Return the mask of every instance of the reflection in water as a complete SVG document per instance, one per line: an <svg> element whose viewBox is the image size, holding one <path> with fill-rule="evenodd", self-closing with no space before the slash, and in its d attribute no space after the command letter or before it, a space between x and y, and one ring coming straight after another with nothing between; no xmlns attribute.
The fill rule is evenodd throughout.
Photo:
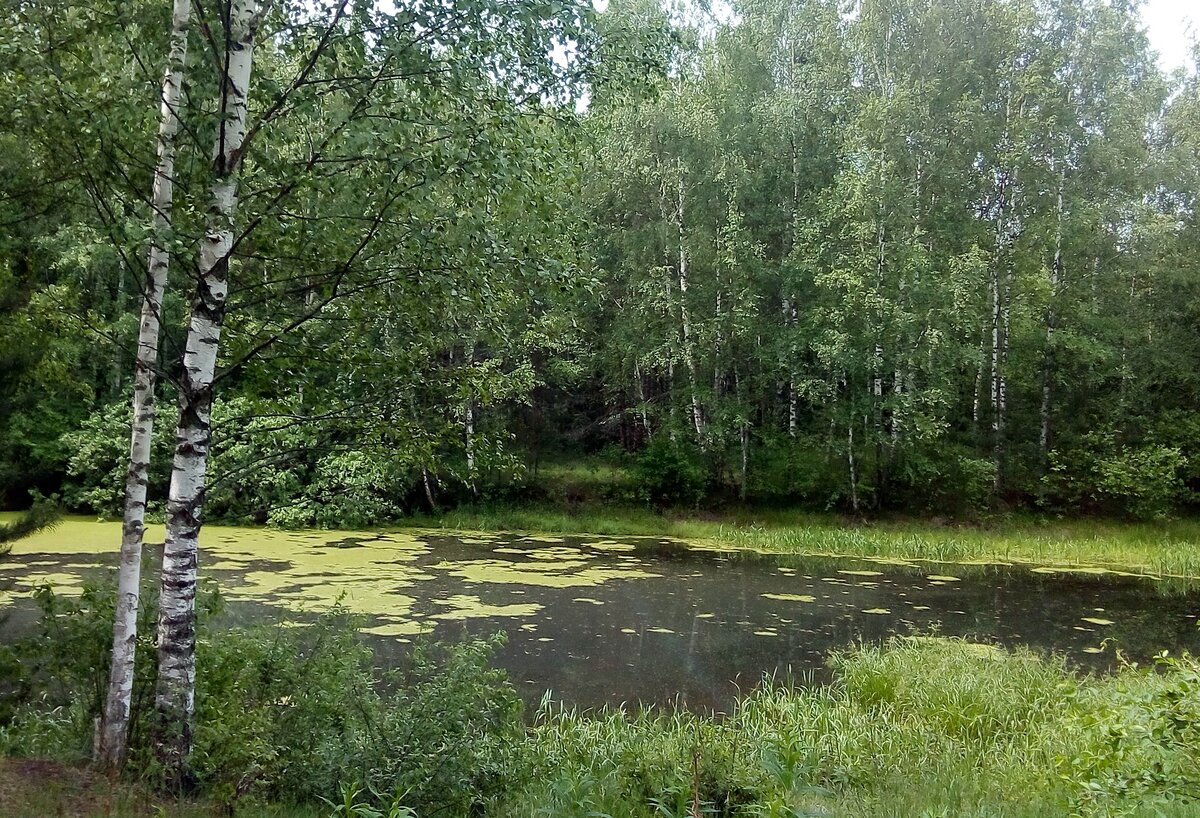
<svg viewBox="0 0 1200 818"><path fill-rule="evenodd" d="M1062 653L1076 666L1093 671L1111 667L1118 651L1141 661L1164 649L1200 651L1200 593L1157 594L1154 581L1096 568L1069 572L998 565L920 565L899 561L780 557L688 549L679 543L651 539L537 538L502 535L395 534L267 531L213 527L205 529L201 571L218 581L236 618L262 618L286 609L299 620L336 602L369 617L367 630L386 663L418 633L446 639L505 630L509 641L496 657L528 699L536 702L548 688L560 699L586 707L611 703L678 703L695 708L727 708L737 690L755 685L764 672L821 678L827 653L859 640L879 641L893 634L937 632L1012 646L1021 644ZM118 525L73 521L23 543L0 567L0 603L17 610L33 584L49 583L66 591L79 587L83 577L115 562Z"/></svg>

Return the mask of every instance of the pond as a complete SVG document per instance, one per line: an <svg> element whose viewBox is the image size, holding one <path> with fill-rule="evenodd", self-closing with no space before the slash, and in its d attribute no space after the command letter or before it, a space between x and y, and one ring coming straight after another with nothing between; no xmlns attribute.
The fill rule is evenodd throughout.
<svg viewBox="0 0 1200 818"><path fill-rule="evenodd" d="M384 663L423 633L442 640L504 631L508 640L495 659L530 703L550 690L555 698L584 708L610 704L672 704L697 709L727 709L739 691L755 686L765 672L821 681L828 652L862 640L876 643L894 634L938 634L1057 652L1083 671L1104 671L1122 657L1143 662L1162 650L1200 652L1200 592L1148 578L1097 568L1062 569L996 564L940 565L715 551L653 538L534 537L502 534L294 532L214 527L204 529L201 575L217 580L235 619L306 618L338 601L369 618L367 629ZM73 520L19 544L0 565L0 607L11 612L7 629L10 634L27 615L29 590L44 583L66 592L79 589L85 576L112 574L120 525ZM150 527L147 542L162 542L162 529Z"/></svg>

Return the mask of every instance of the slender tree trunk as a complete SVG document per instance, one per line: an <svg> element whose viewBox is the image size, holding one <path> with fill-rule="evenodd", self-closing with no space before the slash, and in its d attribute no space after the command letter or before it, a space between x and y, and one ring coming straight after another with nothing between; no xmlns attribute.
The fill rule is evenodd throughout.
<svg viewBox="0 0 1200 818"><path fill-rule="evenodd" d="M797 317L797 309L795 299L784 297L782 301L783 320L787 339L787 358L788 380L787 384L788 406L788 433L790 437L796 438L798 430L798 404L797 379L795 359L797 354L794 336Z"/></svg>
<svg viewBox="0 0 1200 818"><path fill-rule="evenodd" d="M793 288L791 296L783 299L784 324L787 328L788 372L788 435L794 439L798 433L797 351L795 339L795 328L798 317L797 299ZM799 241L800 158L793 127L793 134L789 141L790 147L792 186L790 221L788 236L789 255L794 257ZM793 46L789 74L795 64L795 52ZM790 286L796 286L794 280Z"/></svg>
<svg viewBox="0 0 1200 818"><path fill-rule="evenodd" d="M421 470L424 492L431 512L437 512L437 506L432 487L428 470L423 466Z"/></svg>
<svg viewBox="0 0 1200 818"><path fill-rule="evenodd" d="M1061 284L1063 268L1063 254L1062 245L1063 235L1065 168L1060 173L1059 185L1057 193L1057 221L1055 235L1055 247L1051 270L1049 301L1046 314L1046 330L1042 374L1042 394L1041 398L1039 446L1043 470L1047 466L1052 438L1051 430L1052 398L1054 371L1054 347L1057 318L1056 311L1057 294Z"/></svg>
<svg viewBox="0 0 1200 818"><path fill-rule="evenodd" d="M156 166L152 191L153 229L148 262L148 276L142 302L135 367L130 454L126 478L125 497L110 673L99 750L100 762L111 771L119 768L125 754L134 676L147 484L155 413L154 398L162 302L168 278L169 254L167 243L171 226L175 148L187 47L190 9L190 0L174 0L168 58L161 85L161 103Z"/></svg>
<svg viewBox="0 0 1200 818"><path fill-rule="evenodd" d="M114 344L112 353L109 386L110 397L116 398L122 394L122 380L125 373L125 363L122 345ZM121 315L124 311L126 299L126 281L128 274L124 258L120 258L118 264L116 287L113 303L113 315ZM139 328L139 346L140 344L140 326Z"/></svg>
<svg viewBox="0 0 1200 818"><path fill-rule="evenodd" d="M859 503L857 481L858 483L857 468L854 453L854 424L852 419L848 424L847 441L848 439L847 455L852 508L855 514L859 514Z"/></svg>
<svg viewBox="0 0 1200 818"><path fill-rule="evenodd" d="M999 365L997 380L997 400L994 418L995 444L996 490L1001 489L1003 482L1003 469L1006 458L1006 444L1008 399L1007 376L1011 331L1011 293L1014 272L1010 263L1004 275L1000 327Z"/></svg>
<svg viewBox="0 0 1200 818"><path fill-rule="evenodd" d="M186 765L192 742L191 720L194 710L195 654L195 607L198 539L201 525L207 463L211 434L210 420L213 382L228 291L228 276L242 152L245 136L254 39L262 15L260 0L229 0L226 9L226 44L220 90L219 116L211 184L211 204L201 245L196 292L192 304L180 386L180 413L167 514L167 530L162 567L158 635L158 670L156 709L159 719L159 756L177 786L186 782Z"/></svg>
<svg viewBox="0 0 1200 818"><path fill-rule="evenodd" d="M744 502L747 496L747 492L750 434L750 427L747 412L739 422L740 454L739 499ZM739 370L734 366L734 386L739 407L745 409L744 399Z"/></svg>
<svg viewBox="0 0 1200 818"><path fill-rule="evenodd" d="M1010 252L1012 240L1008 214L1015 206L1016 192L1009 193L1009 179L1001 183L999 209L997 217L996 246L992 265L990 286L992 297L991 326L991 383L994 483L994 491L999 492L1003 485L1003 471L1006 449L1007 393L1007 365L1011 314L1010 303L1014 271Z"/></svg>
<svg viewBox="0 0 1200 818"><path fill-rule="evenodd" d="M679 283L681 328L685 362L688 369L691 400L691 414L699 446L703 449L705 445L704 435L705 427L699 395L697 389L698 379L696 362L693 349L690 316L687 304L687 295L689 286L688 257L686 246L685 217L685 192L683 175L681 170L678 188Z"/></svg>
<svg viewBox="0 0 1200 818"><path fill-rule="evenodd" d="M473 399L468 401L463 411L465 451L469 486L473 495L478 496L477 479L477 470L475 440L475 417Z"/></svg>
<svg viewBox="0 0 1200 818"><path fill-rule="evenodd" d="M713 344L713 405L719 405L721 395L722 339L721 335L722 327L721 323L723 307L723 300L718 277L715 301L714 325L715 329Z"/></svg>
<svg viewBox="0 0 1200 818"><path fill-rule="evenodd" d="M980 426L982 411L984 377L988 359L988 334L990 319L985 318L981 323L979 352L974 385L974 395L972 409L972 419L977 435L981 435ZM987 299L990 311L992 301L994 297L989 279Z"/></svg>
<svg viewBox="0 0 1200 818"><path fill-rule="evenodd" d="M640 370L640 365L635 359L634 373L634 377L637 394L640 405L639 413L647 441L651 436L651 427L647 410L647 398L644 383L644 377Z"/></svg>

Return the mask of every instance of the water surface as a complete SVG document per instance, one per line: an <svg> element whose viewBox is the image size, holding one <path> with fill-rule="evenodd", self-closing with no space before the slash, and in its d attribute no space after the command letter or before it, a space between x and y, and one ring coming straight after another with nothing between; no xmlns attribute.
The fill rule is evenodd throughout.
<svg viewBox="0 0 1200 818"><path fill-rule="evenodd" d="M878 642L893 634L936 633L1060 653L1083 671L1102 671L1115 665L1118 650L1129 659L1144 661L1164 649L1200 651L1200 593L1165 590L1153 579L1097 569L1066 570L994 564L950 565L765 555L695 549L667 540L436 533L298 532L211 527L204 529L200 573L217 581L235 618L308 617L337 602L368 617L368 630L384 663L422 633L444 640L504 631L509 639L496 658L528 700L536 701L549 689L556 698L585 707L621 703L678 704L698 709L727 708L738 691L754 686L765 672L822 679L828 652L859 641ZM71 520L55 530L21 542L0 566L0 607L12 610L20 623L30 589L44 583L70 593L89 575L112 578L119 525ZM161 541L161 529L150 528L148 542Z"/></svg>

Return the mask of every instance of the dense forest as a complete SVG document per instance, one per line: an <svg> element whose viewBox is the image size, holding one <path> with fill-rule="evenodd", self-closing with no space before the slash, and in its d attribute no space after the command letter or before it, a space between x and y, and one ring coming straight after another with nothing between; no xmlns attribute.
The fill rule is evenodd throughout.
<svg viewBox="0 0 1200 818"><path fill-rule="evenodd" d="M205 517L289 525L365 525L462 502L536 501L543 462L586 459L624 464L637 479L610 499L664 505L718 502L953 514L1017 507L1158 517L1187 509L1200 485L1200 83L1193 74L1163 75L1150 51L1135 3L1094 0L867 0L745 0L719 14L637 0L613 1L603 13L561 2L413 4L386 13L369 3L274 5L262 20L233 168L240 178L211 404L213 436ZM8 5L0 67L0 506L24 508L35 495L57 495L69 509L120 517L128 467L131 395L138 378L158 398L147 502L163 509L181 405L194 386L183 348L214 271L202 240L225 215L212 195L214 133L228 120L217 42L202 16L185 51L173 50L169 3L101 1L84 6L39 0ZM137 369L140 317L154 289L156 254L171 257L157 364ZM161 134L162 65L178 67L176 132ZM164 144L171 144L173 208L164 214L154 180Z"/></svg>

